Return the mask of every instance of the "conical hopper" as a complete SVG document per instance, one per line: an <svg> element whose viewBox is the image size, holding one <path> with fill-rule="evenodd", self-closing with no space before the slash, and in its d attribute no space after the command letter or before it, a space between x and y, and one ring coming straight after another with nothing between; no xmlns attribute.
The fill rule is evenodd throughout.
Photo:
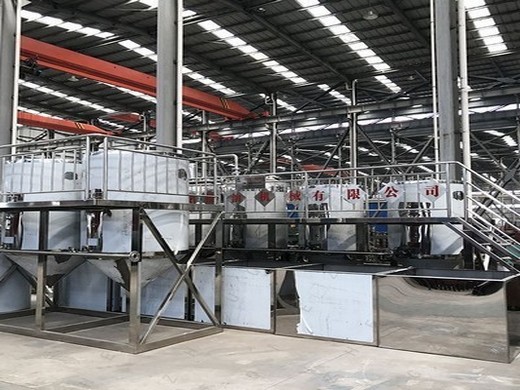
<svg viewBox="0 0 520 390"><path fill-rule="evenodd" d="M0 281L2 281L7 272L10 270L13 263L8 260L3 254L0 254Z"/></svg>
<svg viewBox="0 0 520 390"><path fill-rule="evenodd" d="M47 275L46 282L49 287L53 287L60 279L68 274L79 265L84 262L84 258L80 256L73 256L64 252L63 254L57 255L47 255ZM38 255L21 255L9 254L5 256L10 260L15 263L36 279L37 278L38 260Z"/></svg>
<svg viewBox="0 0 520 390"><path fill-rule="evenodd" d="M88 261L95 266L102 272L111 279L122 286L124 289L129 290L130 282L130 259L126 258L114 259L95 259L89 258ZM141 262L141 270L140 283L142 288L160 275L164 273L173 266L172 262L167 257L158 257L148 258L144 257Z"/></svg>
<svg viewBox="0 0 520 390"><path fill-rule="evenodd" d="M31 302L31 293L30 286L26 279L17 271L12 272L14 264L7 259L5 255L0 254L0 313L22 310L30 308Z"/></svg>

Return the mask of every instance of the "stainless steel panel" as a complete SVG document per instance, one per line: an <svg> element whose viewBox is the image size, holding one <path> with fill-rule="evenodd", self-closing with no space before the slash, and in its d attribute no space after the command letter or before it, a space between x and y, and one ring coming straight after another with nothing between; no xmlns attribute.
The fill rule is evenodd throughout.
<svg viewBox="0 0 520 390"><path fill-rule="evenodd" d="M507 282L506 292L507 302L507 313L508 327L510 350L510 362L517 356L520 351L520 277L515 277Z"/></svg>
<svg viewBox="0 0 520 390"><path fill-rule="evenodd" d="M305 270L276 270L277 283L276 334L346 341L367 344L375 344L377 340L377 325L373 276L369 273L329 272Z"/></svg>
<svg viewBox="0 0 520 390"><path fill-rule="evenodd" d="M509 362L509 348L508 321L506 313L506 286L503 280L482 280L454 278L401 276L378 277L379 336L380 346L399 349L503 362Z"/></svg>

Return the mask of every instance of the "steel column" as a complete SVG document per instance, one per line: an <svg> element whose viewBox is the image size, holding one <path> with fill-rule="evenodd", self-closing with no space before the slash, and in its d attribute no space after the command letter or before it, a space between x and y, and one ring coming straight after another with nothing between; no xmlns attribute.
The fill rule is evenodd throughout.
<svg viewBox="0 0 520 390"><path fill-rule="evenodd" d="M435 40L437 57L436 61L438 76L437 82L438 88L439 127L440 143L440 161L461 161L460 138L460 131L458 123L457 69L456 67L457 63L456 50L457 46L456 37L456 3L451 0L435 0Z"/></svg>
<svg viewBox="0 0 520 390"><path fill-rule="evenodd" d="M157 68L157 127L156 131L158 144L182 147L182 57L183 29L182 20L183 0L173 0L171 1L158 1L157 39L157 53L158 57Z"/></svg>
<svg viewBox="0 0 520 390"><path fill-rule="evenodd" d="M350 148L350 169L357 169L358 157L358 151L357 122L357 115L356 111L351 113L350 134L349 142ZM354 107L357 103L357 93L356 89L357 85L357 80L353 80L351 87L351 103ZM352 173L355 182L355 177L358 173L354 170Z"/></svg>
<svg viewBox="0 0 520 390"><path fill-rule="evenodd" d="M140 217L140 211L137 207L132 210L132 253L129 259L130 263L130 284L129 295L130 299L129 306L129 343L132 347L137 348L139 344L141 324L141 270L142 238L142 223Z"/></svg>
<svg viewBox="0 0 520 390"><path fill-rule="evenodd" d="M16 60L16 33L17 29L16 14L16 1L10 0L0 0L0 146L4 145L8 145L12 143L13 122L15 96L15 80L16 72L15 68ZM6 154L10 152L4 148L0 148L0 155Z"/></svg>
<svg viewBox="0 0 520 390"><path fill-rule="evenodd" d="M471 169L471 148L470 129L469 106L469 92L468 75L467 52L466 25L466 12L464 2L464 0L458 0L458 15L459 49L460 87L461 115L462 138L463 162L467 169ZM469 176L468 178L471 183L471 175L469 171Z"/></svg>
<svg viewBox="0 0 520 390"><path fill-rule="evenodd" d="M36 299L35 322L36 328L40 330L44 330L45 326L44 316L45 318L46 290L47 264L47 254L42 253L38 255L36 289ZM39 251L46 251L48 246L49 210L42 210L39 215L39 225L38 248Z"/></svg>
<svg viewBox="0 0 520 390"><path fill-rule="evenodd" d="M270 173L276 173L277 169L277 123L273 122L270 126ZM277 117L277 96L275 92L270 95L271 104L270 117Z"/></svg>
<svg viewBox="0 0 520 390"><path fill-rule="evenodd" d="M207 156L206 154L208 150L208 143L207 145L208 139L207 140L208 133L203 131L202 131L200 132L201 136L201 150L203 154L202 171L202 177L205 178L207 177L207 162L206 158ZM202 124L205 125L208 123L208 116L206 111L202 111Z"/></svg>

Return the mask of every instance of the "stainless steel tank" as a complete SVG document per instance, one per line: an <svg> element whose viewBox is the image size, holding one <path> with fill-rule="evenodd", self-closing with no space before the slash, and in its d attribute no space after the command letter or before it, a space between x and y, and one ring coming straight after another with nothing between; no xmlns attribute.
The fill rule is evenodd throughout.
<svg viewBox="0 0 520 390"><path fill-rule="evenodd" d="M33 158L35 159L23 159L5 163L3 171L3 189L9 201L18 200L28 202L43 202L71 200L77 200L82 198L82 165L77 161L69 161L61 159ZM52 287L58 280L83 262L83 258L67 255L67 251L80 248L80 213L76 211L55 211L49 213L49 220L47 250L64 251L63 255L49 256L47 270L47 284ZM7 215L8 227L2 231L2 244L10 249L37 250L39 234L39 212L19 212L15 211ZM38 256L28 254L18 255L8 254L8 258L17 264L34 277L36 276Z"/></svg>

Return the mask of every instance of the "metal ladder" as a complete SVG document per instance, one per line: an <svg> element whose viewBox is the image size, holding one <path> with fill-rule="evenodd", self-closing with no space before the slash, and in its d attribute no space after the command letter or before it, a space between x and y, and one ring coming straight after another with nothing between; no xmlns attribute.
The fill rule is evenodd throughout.
<svg viewBox="0 0 520 390"><path fill-rule="evenodd" d="M468 199L468 206L464 218L458 217L453 221L445 222L445 225L469 242L480 251L490 256L490 258L514 272L520 272L520 242L514 237L520 237L520 228L516 222L520 222L520 212L516 211L516 206L520 207L520 198L479 174L464 168L468 172L470 172L473 179L471 183L465 183L467 187L466 195ZM489 191L482 190L484 184Z"/></svg>

